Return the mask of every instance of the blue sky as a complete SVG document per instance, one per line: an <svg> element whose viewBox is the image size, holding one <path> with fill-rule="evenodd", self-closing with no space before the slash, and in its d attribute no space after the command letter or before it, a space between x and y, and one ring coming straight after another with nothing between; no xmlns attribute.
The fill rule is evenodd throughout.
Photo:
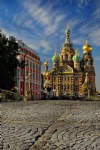
<svg viewBox="0 0 100 150"><path fill-rule="evenodd" d="M75 50L77 46L81 56L82 58L82 47L85 43L86 38L88 37L89 43L92 46L93 50L92 54L94 59L94 63L96 74L96 84L97 90L99 90L100 92L100 0L0 0L0 26L3 30L8 36L14 36L18 39L21 40L36 51L39 55L43 64L46 59L48 56L48 60L50 63L49 69L51 69L52 65L52 63L51 59L55 51L56 48L59 54L62 46L65 41L65 30L67 23L70 28L71 32L71 41Z"/></svg>

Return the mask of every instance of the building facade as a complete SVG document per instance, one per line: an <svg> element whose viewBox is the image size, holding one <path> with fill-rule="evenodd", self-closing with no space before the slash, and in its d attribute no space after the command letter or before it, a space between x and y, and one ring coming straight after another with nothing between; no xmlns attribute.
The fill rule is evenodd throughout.
<svg viewBox="0 0 100 150"><path fill-rule="evenodd" d="M32 98L35 99L41 99L41 64L42 64L40 60L40 58L36 52L21 41L18 41L19 51L18 59L19 59L20 64L18 68L17 69L17 83L16 83L17 85L19 94L24 95L26 95L31 92Z"/></svg>
<svg viewBox="0 0 100 150"><path fill-rule="evenodd" d="M59 56L56 51L53 57L52 56L53 66L51 71L48 71L48 66L49 64L47 60L46 61L44 64L45 68L44 77L45 83L44 81L44 86L46 87L50 86L54 92L55 96L59 96L60 95L64 96L75 95L92 95L94 94L96 89L95 82L95 71L93 61L92 52L92 48L89 44L88 40L86 40L86 42L84 46L83 47L83 56L81 59L78 49L74 50L73 45L70 40L70 29L67 27L65 31L66 37L65 42L63 45Z"/></svg>

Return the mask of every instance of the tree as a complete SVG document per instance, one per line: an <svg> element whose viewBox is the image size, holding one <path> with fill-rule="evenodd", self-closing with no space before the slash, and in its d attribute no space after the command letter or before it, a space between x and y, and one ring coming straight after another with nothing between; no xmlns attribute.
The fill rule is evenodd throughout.
<svg viewBox="0 0 100 150"><path fill-rule="evenodd" d="M15 38L13 37L11 37L7 38L6 35L3 34L1 30L0 31L0 88L5 89L9 89L7 90L11 89L14 83L14 78L16 74L16 70L18 62L18 61L16 57L18 54L18 43L17 43Z"/></svg>

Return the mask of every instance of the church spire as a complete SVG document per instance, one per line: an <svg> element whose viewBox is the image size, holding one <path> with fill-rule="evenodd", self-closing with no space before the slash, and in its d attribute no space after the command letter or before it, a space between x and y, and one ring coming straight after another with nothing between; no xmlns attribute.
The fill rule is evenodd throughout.
<svg viewBox="0 0 100 150"><path fill-rule="evenodd" d="M65 31L66 37L66 41L64 42L69 44L70 42L70 27L69 29L68 24Z"/></svg>
<svg viewBox="0 0 100 150"><path fill-rule="evenodd" d="M48 69L49 63L47 58L46 61L44 63L45 68L45 72L48 72Z"/></svg>

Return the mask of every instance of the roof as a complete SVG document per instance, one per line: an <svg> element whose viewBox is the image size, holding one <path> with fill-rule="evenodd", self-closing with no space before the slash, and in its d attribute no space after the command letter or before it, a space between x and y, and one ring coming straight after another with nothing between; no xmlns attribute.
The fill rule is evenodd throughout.
<svg viewBox="0 0 100 150"><path fill-rule="evenodd" d="M23 40L17 40L18 42L18 46L21 47L25 48L25 49L30 51L35 54L38 55L38 53L30 47L26 45L26 44L21 41Z"/></svg>

